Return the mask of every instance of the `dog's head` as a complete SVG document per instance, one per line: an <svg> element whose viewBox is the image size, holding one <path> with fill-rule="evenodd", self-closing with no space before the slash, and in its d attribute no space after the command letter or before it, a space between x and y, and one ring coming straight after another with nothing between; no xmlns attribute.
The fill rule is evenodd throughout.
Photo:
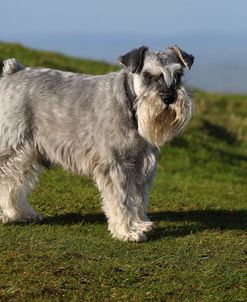
<svg viewBox="0 0 247 302"><path fill-rule="evenodd" d="M193 107L192 101L182 84L182 80L184 69L190 69L193 63L194 59L193 55L188 54L176 46L172 46L161 52L155 52L149 51L148 47L143 46L137 49L135 49L120 57L120 62L128 72L128 77L132 78L132 90L135 95L135 104L139 134L152 144L159 146L163 145L181 132L190 121L192 117Z"/></svg>

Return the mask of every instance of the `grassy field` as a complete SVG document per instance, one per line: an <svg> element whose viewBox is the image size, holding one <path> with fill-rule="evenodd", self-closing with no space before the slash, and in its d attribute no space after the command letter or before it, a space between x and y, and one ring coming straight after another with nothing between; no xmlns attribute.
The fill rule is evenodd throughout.
<svg viewBox="0 0 247 302"><path fill-rule="evenodd" d="M149 241L142 243L124 243L113 240L109 235L105 218L101 211L99 193L90 180L72 175L57 168L43 171L38 186L29 198L35 209L45 214L46 218L42 224L0 225L0 301L14 301L18 302L37 301L65 302L70 301L126 301L223 302L247 301L247 206L246 202L247 190L247 96L211 94L195 91L196 112L193 121L183 135L161 150L157 174L151 195L149 215L156 224L156 228L149 236ZM106 72L115 68L102 63L90 62L49 53L28 50L16 45L0 44L0 60L9 57L18 57L25 65L41 65L81 72L96 73Z"/></svg>

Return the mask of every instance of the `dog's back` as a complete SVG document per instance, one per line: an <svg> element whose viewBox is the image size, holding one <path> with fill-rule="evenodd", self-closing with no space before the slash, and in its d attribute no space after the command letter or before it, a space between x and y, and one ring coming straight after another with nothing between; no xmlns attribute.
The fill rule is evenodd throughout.
<svg viewBox="0 0 247 302"><path fill-rule="evenodd" d="M43 68L26 68L14 58L4 61L3 76L0 80L0 152L4 152L10 148L16 148L22 144L27 144L42 154L45 149L45 155L53 162L61 164L65 168L81 174L89 174L89 169L80 162L73 160L71 164L71 159L76 151L81 159L92 149L92 144L100 146L113 137L120 140L119 135L112 136L111 132L116 132L120 121L128 127L128 123L124 121L124 116L129 114L124 112L123 104L118 104L112 90L117 73L100 76L94 76ZM108 139L101 135L102 127L110 138ZM101 108L96 112L95 107Z"/></svg>

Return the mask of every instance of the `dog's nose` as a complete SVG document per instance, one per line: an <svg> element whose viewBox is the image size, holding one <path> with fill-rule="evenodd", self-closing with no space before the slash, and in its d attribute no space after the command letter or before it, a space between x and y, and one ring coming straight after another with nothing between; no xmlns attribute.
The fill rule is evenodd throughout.
<svg viewBox="0 0 247 302"><path fill-rule="evenodd" d="M167 105L169 105L175 102L176 98L174 95L164 95L161 97L163 102Z"/></svg>

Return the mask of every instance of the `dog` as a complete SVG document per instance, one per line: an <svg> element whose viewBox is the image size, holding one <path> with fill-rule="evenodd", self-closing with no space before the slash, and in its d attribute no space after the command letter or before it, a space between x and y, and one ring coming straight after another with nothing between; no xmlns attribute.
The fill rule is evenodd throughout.
<svg viewBox="0 0 247 302"><path fill-rule="evenodd" d="M38 179L41 168L52 163L60 165L65 169L81 175L89 176L94 180L101 193L102 199L102 208L108 220L108 228L113 238L123 241L132 241L139 242L147 239L146 233L152 229L152 223L147 216L148 196L155 173L159 148L181 133L191 120L193 113L193 102L190 95L183 86L181 81L185 69L190 69L195 58L176 46L171 46L162 51L151 51L147 46L141 46L119 57L119 62L122 66L120 71L98 76L94 76L43 68L26 68L15 59L4 60L2 77L0 81L0 220L4 223L41 221L43 216L35 212L26 199L27 195L34 187Z"/></svg>

